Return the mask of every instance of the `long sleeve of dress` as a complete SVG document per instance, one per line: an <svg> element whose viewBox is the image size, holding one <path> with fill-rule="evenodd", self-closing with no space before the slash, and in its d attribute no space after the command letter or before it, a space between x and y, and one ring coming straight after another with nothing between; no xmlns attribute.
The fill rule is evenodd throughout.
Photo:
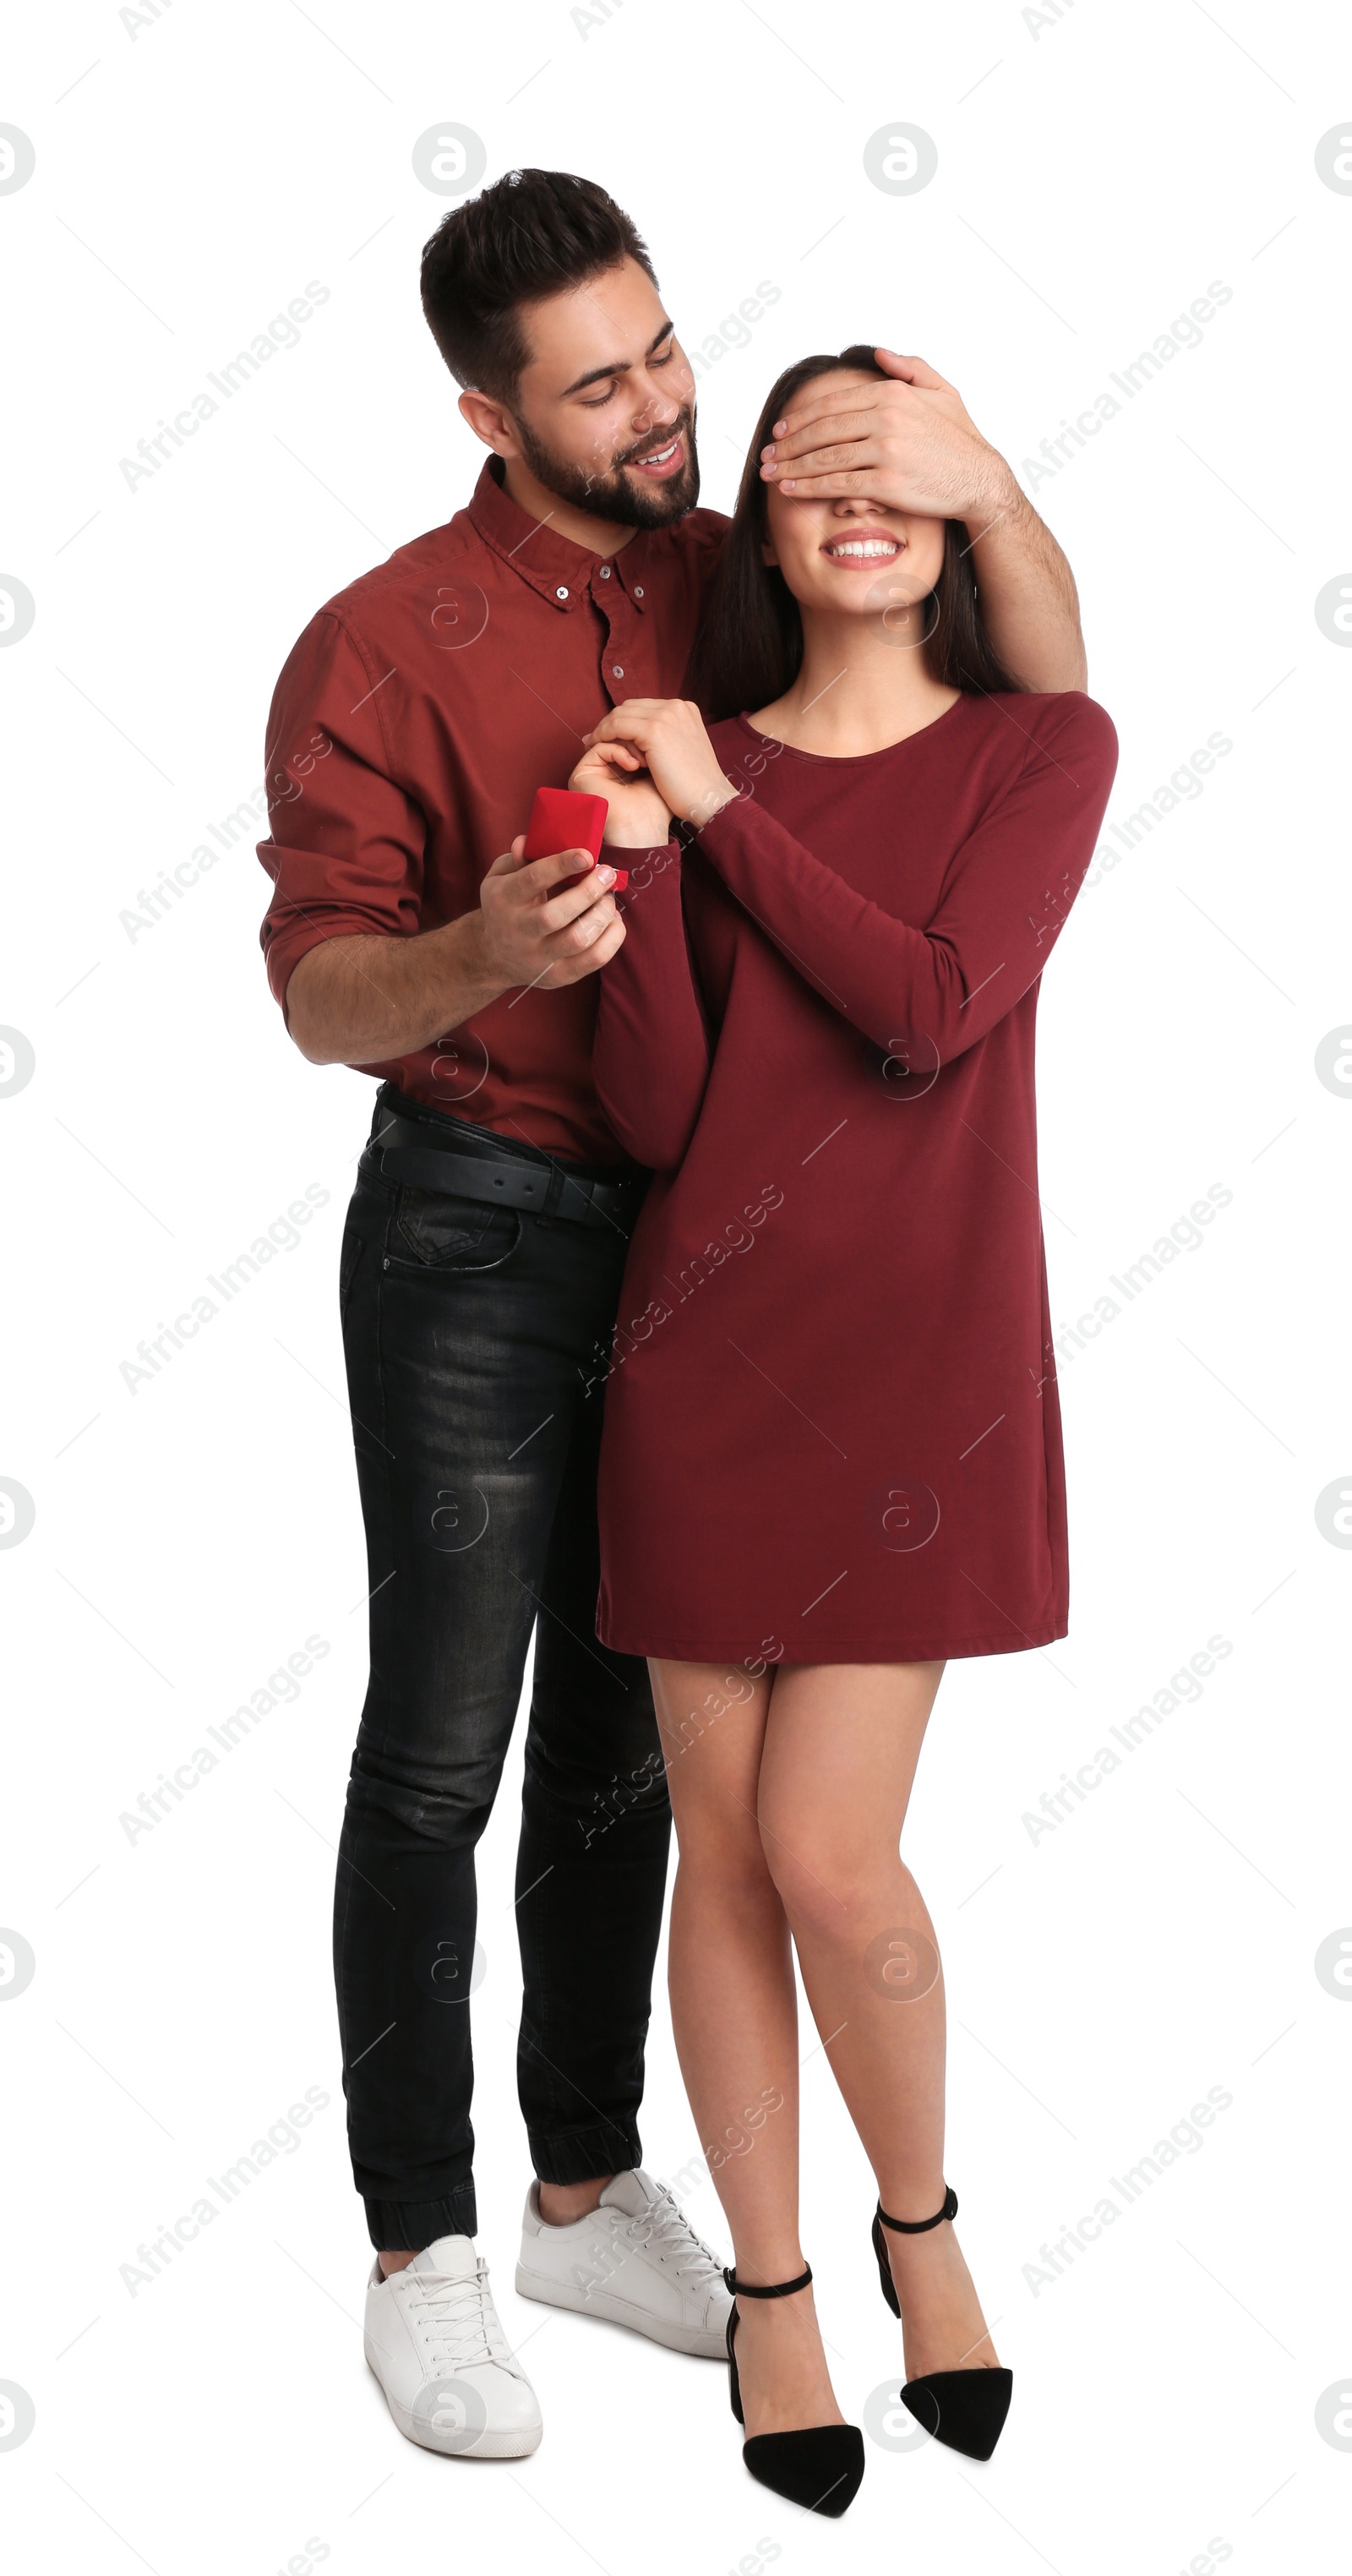
<svg viewBox="0 0 1352 2576"><path fill-rule="evenodd" d="M1045 703L1014 783L953 856L933 917L921 927L907 923L857 892L747 796L725 806L700 830L697 846L731 893L787 959L833 1008L917 1072L929 1071L966 1051L1015 1006L1042 971L1091 859L1115 768L1117 735L1104 709L1080 694Z"/></svg>
<svg viewBox="0 0 1352 2576"><path fill-rule="evenodd" d="M681 1162L698 1118L708 1078L711 1050L703 1009L693 980L682 910L680 852L674 840L663 848L634 853L608 848L606 858L629 868L629 885L615 900L625 922L626 938L616 955L602 968L592 1063L597 1091L611 1125L633 1158L654 1169L672 1169Z"/></svg>

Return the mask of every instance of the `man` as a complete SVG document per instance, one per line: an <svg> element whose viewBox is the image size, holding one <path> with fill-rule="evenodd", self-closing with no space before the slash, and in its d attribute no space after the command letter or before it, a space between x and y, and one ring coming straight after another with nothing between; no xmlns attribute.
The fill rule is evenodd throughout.
<svg viewBox="0 0 1352 2576"><path fill-rule="evenodd" d="M350 1780L336 1884L335 1969L354 2170L377 2256L367 2291L366 2350L402 2432L433 2449L519 2457L541 2438L535 2393L504 2341L475 2239L469 2005L475 1944L474 1848L490 1813L535 1633L516 1908L524 1981L518 2083L534 2166L515 2285L526 2297L625 2323L678 2350L721 2357L728 2302L713 2258L641 2163L637 2119L670 1817L645 1667L596 1644L595 1474L604 1370L628 1236L645 1184L607 1127L590 1081L596 978L623 939L608 870L577 850L523 865L521 837L536 785L565 783L588 731L625 697L677 695L725 522L699 509L692 378L633 224L592 182L518 170L445 217L422 257L423 306L471 427L491 451L469 507L343 590L308 625L282 671L269 720L268 973L294 1042L312 1063L348 1063L382 1078L341 1253L340 1295L371 1587L371 1675ZM889 377L846 419L800 404L767 469L809 493L866 489L893 505L966 521L987 622L1004 660L1038 690L1085 685L1074 586L1059 550L952 390L917 359L887 358Z"/></svg>

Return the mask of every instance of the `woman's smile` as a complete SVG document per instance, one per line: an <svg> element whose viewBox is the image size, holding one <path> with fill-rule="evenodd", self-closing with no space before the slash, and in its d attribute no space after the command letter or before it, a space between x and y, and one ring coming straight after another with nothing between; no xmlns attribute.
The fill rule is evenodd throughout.
<svg viewBox="0 0 1352 2576"><path fill-rule="evenodd" d="M863 536L835 536L825 542L820 550L830 561L847 567L868 566L894 559L902 550L903 540L890 536L877 535Z"/></svg>

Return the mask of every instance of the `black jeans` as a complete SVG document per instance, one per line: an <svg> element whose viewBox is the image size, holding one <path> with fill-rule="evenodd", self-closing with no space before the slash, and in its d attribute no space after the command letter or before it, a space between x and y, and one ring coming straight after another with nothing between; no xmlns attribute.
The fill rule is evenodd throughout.
<svg viewBox="0 0 1352 2576"><path fill-rule="evenodd" d="M371 1588L369 1684L348 1789L336 1884L334 1951L350 2147L374 2245L419 2249L443 2233L475 2231L470 2008L476 1927L475 1847L491 1812L520 1695L528 1643L538 1624L516 1883L524 1995L518 2054L518 2089L536 2173L557 2184L630 2168L641 2160L637 2118L671 1820L646 1665L601 1648L594 1630L599 1575L595 1491L604 1368L628 1238L621 1232L394 1183L368 1145L348 1216L341 1261L342 1319ZM457 1150L547 1164L547 1156L400 1098L386 1085L377 1103L454 1130Z"/></svg>

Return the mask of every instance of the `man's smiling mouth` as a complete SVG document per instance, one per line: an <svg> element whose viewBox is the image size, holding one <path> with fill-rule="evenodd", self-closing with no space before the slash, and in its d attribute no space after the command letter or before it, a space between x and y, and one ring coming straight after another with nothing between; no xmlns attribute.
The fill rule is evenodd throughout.
<svg viewBox="0 0 1352 2576"><path fill-rule="evenodd" d="M662 473L670 470L680 461L683 445L683 433L678 430L675 435L660 445L628 460L632 466L645 471Z"/></svg>

